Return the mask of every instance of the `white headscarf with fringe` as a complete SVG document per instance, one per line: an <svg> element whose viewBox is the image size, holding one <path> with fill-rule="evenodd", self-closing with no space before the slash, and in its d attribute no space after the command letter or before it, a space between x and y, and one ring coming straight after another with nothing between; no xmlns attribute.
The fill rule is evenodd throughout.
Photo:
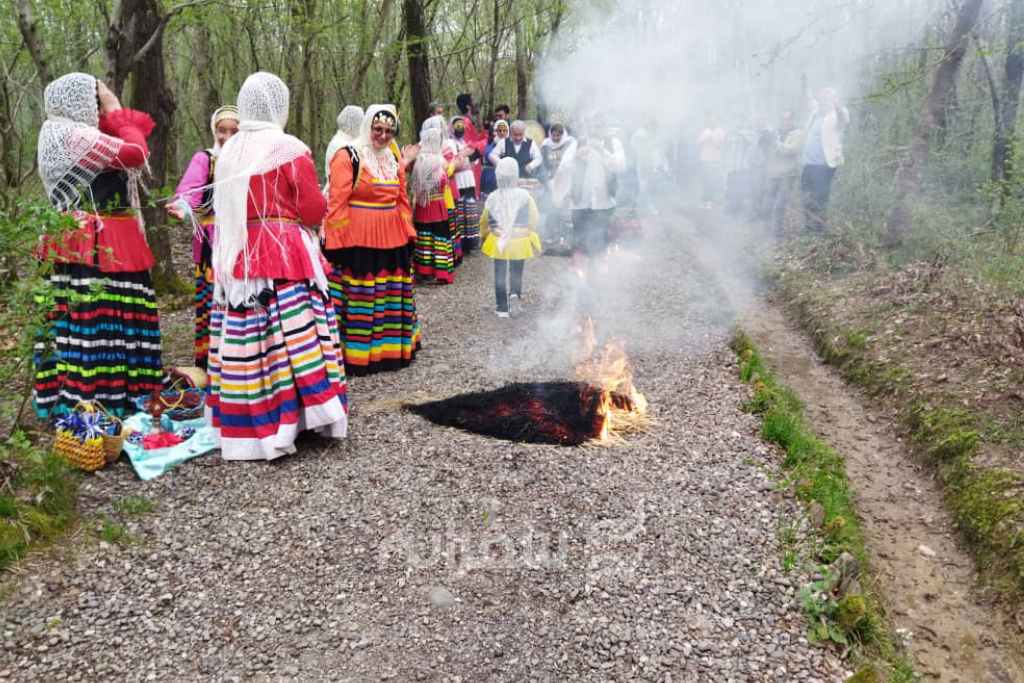
<svg viewBox="0 0 1024 683"><path fill-rule="evenodd" d="M430 195L437 191L442 181L446 176L446 164L441 149L441 134L439 130L429 129L421 133L420 149L415 161L410 182L415 201L418 206L426 206L429 202Z"/></svg>
<svg viewBox="0 0 1024 683"><path fill-rule="evenodd" d="M80 206L83 191L88 192L91 184L100 173L109 169L123 146L129 144L118 138L104 134L99 129L99 110L97 80L93 75L75 72L64 75L47 85L44 92L44 104L47 117L40 130L37 148L37 158L39 174L49 199L56 208L63 211L73 211ZM129 205L138 212L140 208L140 189L142 169L128 169Z"/></svg>
<svg viewBox="0 0 1024 683"><path fill-rule="evenodd" d="M217 219L213 249L213 263L215 278L215 298L220 302L227 302L234 306L251 305L267 283L250 278L248 271L248 227L247 211L251 178L260 176L310 153L309 148L299 139L284 132L289 110L289 90L281 78L266 72L258 72L249 76L243 84L238 94L239 130L224 146L219 156L215 171L214 211ZM234 271L239 255L244 255L242 277L236 277Z"/></svg>

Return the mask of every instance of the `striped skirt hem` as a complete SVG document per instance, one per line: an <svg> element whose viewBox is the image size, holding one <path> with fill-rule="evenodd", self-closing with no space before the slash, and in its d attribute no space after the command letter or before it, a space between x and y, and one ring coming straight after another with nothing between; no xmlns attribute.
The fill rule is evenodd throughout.
<svg viewBox="0 0 1024 683"><path fill-rule="evenodd" d="M159 314L149 271L103 273L97 267L80 264L54 264L54 271L50 278L54 306L48 315L46 325L38 334L34 350L35 379L33 397L36 414L43 419L72 410L79 401L98 401L109 411L120 416L135 411L134 399L162 388L164 377L162 364Z"/></svg>
<svg viewBox="0 0 1024 683"><path fill-rule="evenodd" d="M209 357L209 392L206 409L208 418L220 437L222 457L229 460L270 460L295 451L294 441L303 430L315 430L327 437L344 438L347 432L347 385L340 352L336 315L329 298L306 282L276 281L266 300L266 305L252 308L229 308L215 306L211 314L211 343Z"/></svg>
<svg viewBox="0 0 1024 683"><path fill-rule="evenodd" d="M385 249L351 248L328 253L334 267L330 280L340 303L338 314L346 371L351 377L404 368L412 363L421 344L421 331L416 311L412 271L408 250L404 248Z"/></svg>

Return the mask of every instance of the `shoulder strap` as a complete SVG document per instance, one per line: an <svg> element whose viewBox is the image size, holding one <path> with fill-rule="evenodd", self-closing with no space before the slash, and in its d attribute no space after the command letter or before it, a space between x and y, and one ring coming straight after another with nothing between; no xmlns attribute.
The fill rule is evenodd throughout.
<svg viewBox="0 0 1024 683"><path fill-rule="evenodd" d="M352 186L353 190L358 184L361 172L361 160L358 152L354 146L346 146L345 149L349 155L351 160L353 172Z"/></svg>

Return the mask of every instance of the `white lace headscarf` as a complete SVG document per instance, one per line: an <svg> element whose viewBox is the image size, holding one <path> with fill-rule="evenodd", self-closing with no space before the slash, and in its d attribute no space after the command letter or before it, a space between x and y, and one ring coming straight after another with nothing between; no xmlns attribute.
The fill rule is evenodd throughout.
<svg viewBox="0 0 1024 683"><path fill-rule="evenodd" d="M434 128L421 132L420 150L416 158L410 182L415 201L418 206L426 206L429 202L430 195L438 190L442 179L446 177L446 163L441 152L441 132Z"/></svg>
<svg viewBox="0 0 1024 683"><path fill-rule="evenodd" d="M486 200L485 208L489 215L491 229L498 233L498 250L503 251L511 237L524 236L515 234L516 220L523 209L530 202L530 195L526 190L519 187L519 164L513 157L505 157L500 160L496 167L497 190L491 193Z"/></svg>
<svg viewBox="0 0 1024 683"><path fill-rule="evenodd" d="M232 105L223 105L214 111L210 120L210 128L213 135L214 144L210 151L212 156L217 157L221 150L222 146L217 137L217 128L220 122L226 120L230 120L239 121L238 107Z"/></svg>
<svg viewBox="0 0 1024 683"><path fill-rule="evenodd" d="M342 109L337 118L337 131L328 144L325 156L325 172L329 179L331 161L339 149L352 145L359 135L365 113L361 107L354 105L348 105Z"/></svg>
<svg viewBox="0 0 1024 683"><path fill-rule="evenodd" d="M366 110L360 131L359 137L355 145L360 154L361 164L368 169L373 177L388 180L398 179L399 169L399 162L390 146L379 150L374 147L371 138L371 129L375 118L383 114L393 119L393 125L397 128L399 120L395 106L390 104L376 104L371 106Z"/></svg>
<svg viewBox="0 0 1024 683"><path fill-rule="evenodd" d="M441 115L436 115L428 118L424 121L421 127L421 136L424 131L437 129L440 133L442 147L448 138L448 127L445 118Z"/></svg>
<svg viewBox="0 0 1024 683"><path fill-rule="evenodd" d="M251 178L260 176L310 153L308 147L299 139L284 132L289 110L289 90L281 78L266 72L258 72L249 76L243 84L238 94L239 130L224 146L219 156L215 171L214 207L216 226L213 250L213 262L215 278L215 296L219 302L228 301L232 306L251 305L265 284L250 278L248 271L248 229L247 211ZM245 271L241 279L234 276L234 268L240 254L247 255L243 260Z"/></svg>
<svg viewBox="0 0 1024 683"><path fill-rule="evenodd" d="M108 169L123 145L129 144L118 138L101 133L99 129L99 104L96 78L86 73L69 73L50 83L44 91L44 104L47 117L40 130L37 151L39 173L49 199L56 208L66 211L75 209L80 205L83 190L87 191L98 174ZM129 170L129 200L133 208L139 209L139 184L141 169Z"/></svg>

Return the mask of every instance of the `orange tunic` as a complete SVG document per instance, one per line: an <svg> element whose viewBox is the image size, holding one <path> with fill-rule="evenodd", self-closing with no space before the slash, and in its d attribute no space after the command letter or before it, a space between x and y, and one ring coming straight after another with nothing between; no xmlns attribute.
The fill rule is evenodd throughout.
<svg viewBox="0 0 1024 683"><path fill-rule="evenodd" d="M359 247L390 249L404 246L417 238L412 219L412 212L406 189L406 174L399 164L398 179L386 180L373 177L365 165L361 165L359 182L353 190L352 163L348 154L339 153L332 158L327 216L324 222L325 250Z"/></svg>

